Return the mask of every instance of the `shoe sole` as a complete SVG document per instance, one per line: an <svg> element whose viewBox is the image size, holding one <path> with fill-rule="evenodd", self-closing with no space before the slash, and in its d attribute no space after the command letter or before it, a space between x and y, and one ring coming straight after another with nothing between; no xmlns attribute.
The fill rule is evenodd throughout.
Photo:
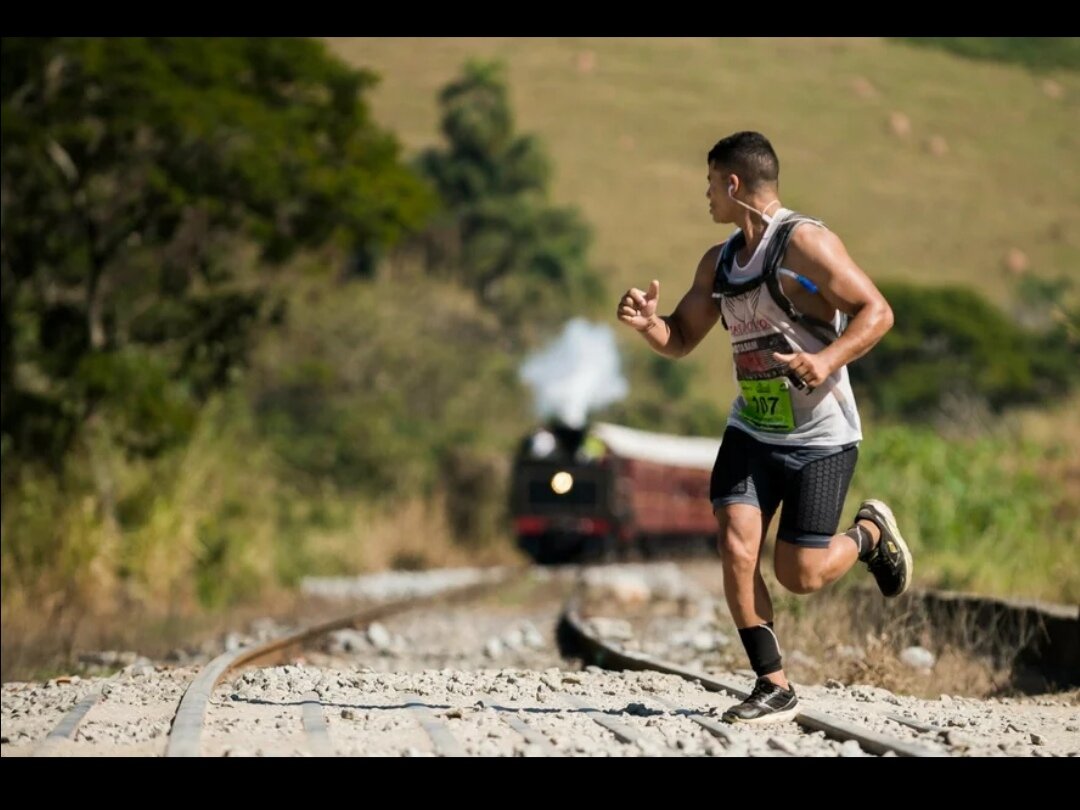
<svg viewBox="0 0 1080 810"><path fill-rule="evenodd" d="M898 545L905 561L906 577L901 590L886 598L894 598L904 593L909 587L913 577L913 560L909 549L899 530L894 516L891 510L884 502L873 499L865 500L859 511L858 520L864 511L874 510L885 523L892 540Z"/></svg>
<svg viewBox="0 0 1080 810"><path fill-rule="evenodd" d="M764 715L758 718L750 719L746 719L736 716L722 715L721 719L725 722L730 724L763 725L784 722L794 719L798 715L801 710L801 706L797 705L792 708L777 712Z"/></svg>

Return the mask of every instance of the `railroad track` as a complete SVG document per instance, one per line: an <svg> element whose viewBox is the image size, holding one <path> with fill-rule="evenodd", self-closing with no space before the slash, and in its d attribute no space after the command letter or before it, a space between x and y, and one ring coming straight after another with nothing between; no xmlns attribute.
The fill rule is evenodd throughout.
<svg viewBox="0 0 1080 810"><path fill-rule="evenodd" d="M336 630L369 625L373 622L426 606L466 601L477 598L519 580L525 573L517 568L496 579L439 593L395 600L367 607L344 616L219 655L202 668L184 690L171 723L164 755L168 757L199 757L202 733L215 688L231 673L248 666L270 666L289 659L305 646ZM64 741L73 740L84 718L112 692L115 679L106 679L68 711L33 752L33 756L52 756L62 752ZM308 752L320 756L333 755L317 696L309 692L301 697L304 746Z"/></svg>
<svg viewBox="0 0 1080 810"><path fill-rule="evenodd" d="M707 691L720 693L741 701L750 694L729 678L712 676L640 653L627 651L600 638L591 632L582 618L580 597L575 595L568 602L560 618L557 632L562 649L594 665L609 669L628 671L654 671L674 675L698 684ZM878 732L811 708L805 708L795 718L795 722L807 733L821 732L828 738L844 743L853 742L862 750L871 754L919 757L934 757L943 755L942 750ZM744 734L768 735L777 726L718 723L713 717L714 712L682 708L665 700L656 698L672 711L681 712L730 746L736 745ZM888 715L894 722L917 731L936 730L895 715ZM780 748L794 755L794 750Z"/></svg>
<svg viewBox="0 0 1080 810"><path fill-rule="evenodd" d="M719 710L747 693L729 678L710 676L609 645L589 632L576 596L564 605L556 627L560 645L589 663L583 672L552 668L540 672L503 670L427 671L419 675L356 670L335 672L296 667L277 668L276 681L254 667L272 667L327 633L450 600L466 602L512 581L503 579L442 594L385 603L215 658L187 683L175 707L162 753L167 757L260 753L323 756L343 755L530 756L602 755L619 756L786 756L859 755L938 756L949 752L944 746L925 745L913 735L936 730L895 715L891 720L908 738L886 734L808 707L791 723L761 727L720 723ZM41 755L62 753L64 741L73 739L82 721L114 686L109 680L78 702L34 752ZM219 688L228 676L244 668L226 694Z"/></svg>

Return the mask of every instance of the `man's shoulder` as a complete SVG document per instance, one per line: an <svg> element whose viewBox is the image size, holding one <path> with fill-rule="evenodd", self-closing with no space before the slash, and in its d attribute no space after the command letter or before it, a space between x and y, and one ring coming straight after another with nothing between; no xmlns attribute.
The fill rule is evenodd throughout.
<svg viewBox="0 0 1080 810"><path fill-rule="evenodd" d="M791 229L793 241L799 235L824 232L829 230L824 220L804 212L784 208L783 217L780 223L781 228L786 227Z"/></svg>
<svg viewBox="0 0 1080 810"><path fill-rule="evenodd" d="M821 220L811 217L800 215L799 219L793 222L793 227L788 244L789 252L792 248L798 253L807 256L812 256L843 244L840 238Z"/></svg>

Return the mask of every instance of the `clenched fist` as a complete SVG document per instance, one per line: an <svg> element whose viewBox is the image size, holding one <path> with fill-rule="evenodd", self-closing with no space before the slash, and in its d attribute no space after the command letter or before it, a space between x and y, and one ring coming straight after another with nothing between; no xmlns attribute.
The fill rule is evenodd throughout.
<svg viewBox="0 0 1080 810"><path fill-rule="evenodd" d="M806 352L801 352L786 354L774 352L773 357L778 361L787 364L789 370L809 385L811 389L821 386L835 370L822 355Z"/></svg>
<svg viewBox="0 0 1080 810"><path fill-rule="evenodd" d="M618 319L638 331L644 331L652 325L657 308L660 285L659 280L652 280L646 293L636 288L632 288L625 293L620 300L617 315Z"/></svg>

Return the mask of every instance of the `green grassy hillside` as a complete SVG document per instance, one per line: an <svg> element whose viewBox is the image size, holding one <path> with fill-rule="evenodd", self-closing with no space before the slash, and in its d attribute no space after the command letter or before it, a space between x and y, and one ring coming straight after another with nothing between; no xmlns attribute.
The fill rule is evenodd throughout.
<svg viewBox="0 0 1080 810"><path fill-rule="evenodd" d="M1021 67L979 62L907 44L875 40L535 39L384 39L331 40L333 49L353 63L372 67L384 77L372 100L379 120L397 131L411 150L437 141L435 92L471 57L505 59L520 128L542 135L555 162L557 199L579 205L596 229L596 261L610 265L613 290L658 274L673 293L686 283L700 254L727 230L710 223L704 197L705 154L718 137L740 128L760 129L773 140L781 159L782 202L822 217L845 239L853 256L875 277L975 284L1002 303L1008 289L1004 255L1014 246L1027 254L1032 272L1052 275L1080 265L1080 77L1073 73L1034 75ZM911 134L897 136L889 125L892 113L907 115ZM935 154L930 141L942 138L946 153Z"/></svg>
<svg viewBox="0 0 1080 810"><path fill-rule="evenodd" d="M625 287L662 280L661 311L670 311L688 284L699 256L729 230L710 221L704 195L707 151L718 138L737 129L760 129L772 139L781 159L781 199L785 205L822 217L845 241L853 257L873 278L972 285L1006 308L1014 276L1006 258L1015 248L1023 271L1053 277L1080 267L1080 75L1066 71L1033 73L1020 66L976 61L907 43L872 39L330 39L334 52L383 75L372 101L379 121L397 131L410 151L438 142L436 93L470 57L505 60L519 128L542 136L555 163L555 201L579 206L595 230L594 260L609 275L613 302ZM727 352L711 339L695 354L695 362L715 372L701 390L722 397L730 394Z"/></svg>

